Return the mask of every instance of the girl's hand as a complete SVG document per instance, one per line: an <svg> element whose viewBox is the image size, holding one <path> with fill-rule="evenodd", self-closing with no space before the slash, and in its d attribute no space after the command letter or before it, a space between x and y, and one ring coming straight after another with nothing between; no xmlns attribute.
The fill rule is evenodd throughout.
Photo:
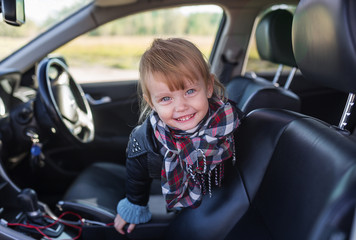
<svg viewBox="0 0 356 240"><path fill-rule="evenodd" d="M114 226L115 228L119 233L124 235L125 233L123 229L124 227L127 223L125 220L123 220L119 214L117 214L114 221ZM129 226L127 230L128 233L131 233L134 229L136 225L137 224L129 224Z"/></svg>

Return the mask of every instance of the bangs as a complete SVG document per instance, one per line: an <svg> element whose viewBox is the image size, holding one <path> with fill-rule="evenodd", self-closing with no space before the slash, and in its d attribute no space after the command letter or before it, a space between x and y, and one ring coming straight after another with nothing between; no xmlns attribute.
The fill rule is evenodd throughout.
<svg viewBox="0 0 356 240"><path fill-rule="evenodd" d="M186 88L187 82L191 84L197 82L199 78L204 76L198 76L200 75L196 70L194 66L194 64L188 63L186 64L180 64L182 65L176 67L173 71L163 71L161 70L152 72L153 75L160 75L164 77L160 78L159 79L167 85L170 91L182 90Z"/></svg>

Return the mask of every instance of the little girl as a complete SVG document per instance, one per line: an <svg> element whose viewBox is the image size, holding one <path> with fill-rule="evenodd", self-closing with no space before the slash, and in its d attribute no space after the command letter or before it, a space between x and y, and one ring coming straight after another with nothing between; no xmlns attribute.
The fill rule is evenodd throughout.
<svg viewBox="0 0 356 240"><path fill-rule="evenodd" d="M123 226L129 222L128 232L132 231L136 224L148 222L152 217L147 206L150 190L150 185L153 178L160 178L162 191L166 201L168 209L189 207L195 208L200 205L204 194L212 195L212 185L221 185L224 169L224 161L235 161L235 152L233 138L233 134L239 123L237 109L224 98L224 86L210 73L209 67L202 54L195 45L186 40L178 38L166 39L155 39L150 47L143 55L140 62L140 87L142 91L141 111L140 120L142 124L134 129L130 136L127 151L127 168L126 197L118 203L115 227L120 233L124 235Z"/></svg>

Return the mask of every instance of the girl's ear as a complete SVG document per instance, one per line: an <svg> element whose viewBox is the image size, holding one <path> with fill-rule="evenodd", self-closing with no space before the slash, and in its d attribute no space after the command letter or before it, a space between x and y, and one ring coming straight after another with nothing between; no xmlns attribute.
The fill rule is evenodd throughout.
<svg viewBox="0 0 356 240"><path fill-rule="evenodd" d="M214 90L214 86L215 76L212 74L210 74L210 78L208 82L207 90L207 94L208 98L211 98L213 94Z"/></svg>
<svg viewBox="0 0 356 240"><path fill-rule="evenodd" d="M143 94L143 97L144 99L149 105L154 111L155 109L152 103L149 98L146 94Z"/></svg>

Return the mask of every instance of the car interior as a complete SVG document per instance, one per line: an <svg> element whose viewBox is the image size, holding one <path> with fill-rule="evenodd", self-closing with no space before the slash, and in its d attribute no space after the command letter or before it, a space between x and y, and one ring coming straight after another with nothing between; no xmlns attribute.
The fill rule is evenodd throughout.
<svg viewBox="0 0 356 240"><path fill-rule="evenodd" d="M0 239L84 239L254 239L293 240L356 239L356 121L354 105L356 86L356 3L346 0L289 0L193 1L96 0L57 24L0 62L0 134L1 138L0 181ZM220 5L224 12L209 60L212 72L219 76L226 87L227 95L243 113L240 126L234 135L237 163L227 168L223 186L215 190L212 197L205 195L199 208L168 211L160 191L160 180L152 182L149 206L153 216L150 222L137 225L133 232L120 235L113 227L117 203L124 195L125 184L120 178L125 174L120 166L125 164L126 147L131 130L137 125L139 102L137 95L137 81L122 81L78 84L72 74L70 65L63 56L49 56L51 52L77 37L113 20L148 10L203 3ZM265 61L290 67L291 72L279 71L254 73L245 71L251 39L255 39L259 56ZM15 6L1 0L4 21L15 26L26 24L24 15L14 16ZM15 0L10 2L20 5L21 1Z"/></svg>

